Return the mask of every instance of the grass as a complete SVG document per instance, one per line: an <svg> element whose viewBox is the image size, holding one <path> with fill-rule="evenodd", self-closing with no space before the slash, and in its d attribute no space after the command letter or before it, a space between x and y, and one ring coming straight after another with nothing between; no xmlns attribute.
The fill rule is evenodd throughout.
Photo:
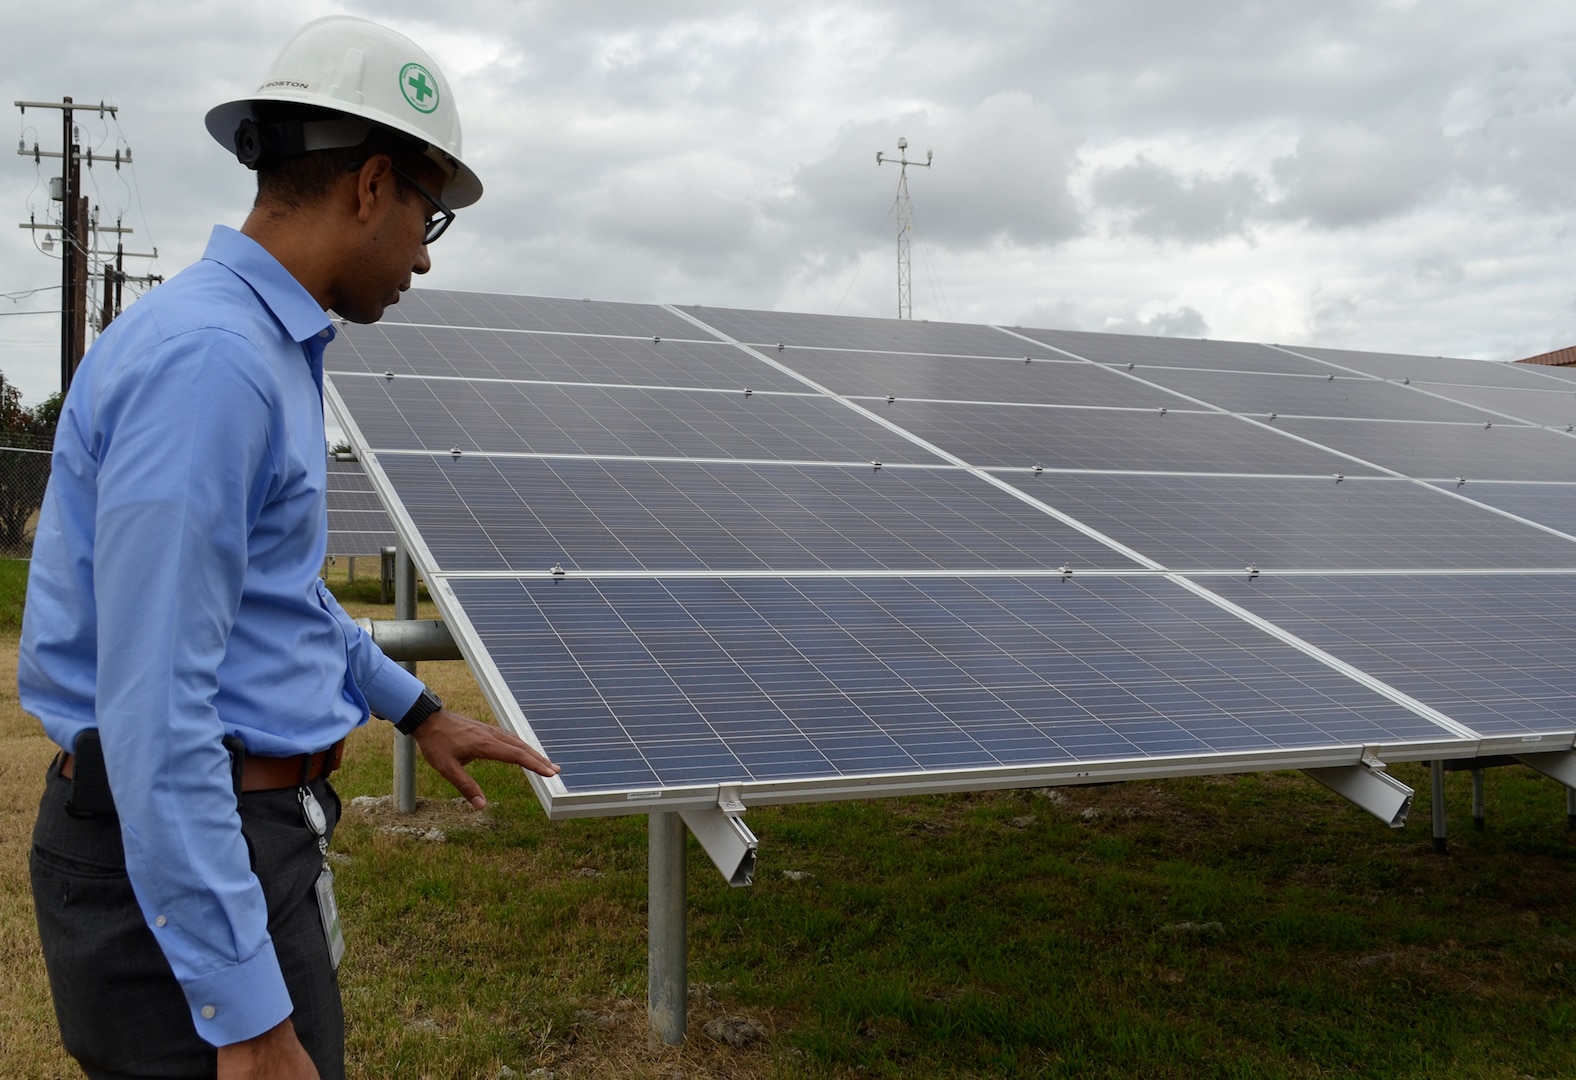
<svg viewBox="0 0 1576 1080"><path fill-rule="evenodd" d="M487 1078L546 1069L558 1078L1083 1077L1233 1078L1420 1077L1496 1080L1576 1076L1576 866L1562 788L1518 766L1488 772L1489 829L1472 831L1468 775L1448 777L1451 854L1431 851L1427 769L1401 763L1391 771L1420 791L1411 828L1394 833L1296 773L754 809L747 817L762 841L761 873L752 889L730 890L693 843L689 860L690 1031L684 1048L649 1047L645 1032L645 819L547 821L519 773L485 763L474 768L493 804L480 816L454 805L444 782L423 768L415 817L350 801L390 790L389 733L375 725L356 734L338 785L348 809L333 846L349 949L342 971L353 1077ZM49 745L17 710L9 679L0 685L0 919L0 1074L22 1077L64 1076L32 930L24 845ZM485 707L462 664L422 665L445 699L477 714ZM724 1016L756 1019L768 1037L737 1050L705 1036L704 1023ZM14 665L14 631L0 639L0 663ZM355 610L385 618L390 610L356 601ZM443 830L442 842L394 829Z"/></svg>

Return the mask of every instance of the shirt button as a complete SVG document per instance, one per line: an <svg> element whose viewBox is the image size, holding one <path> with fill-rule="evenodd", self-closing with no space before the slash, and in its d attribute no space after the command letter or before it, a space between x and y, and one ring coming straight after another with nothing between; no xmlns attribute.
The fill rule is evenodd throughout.
<svg viewBox="0 0 1576 1080"><path fill-rule="evenodd" d="M163 915L158 915L155 920L155 925L161 928L167 925L167 918Z"/></svg>
<svg viewBox="0 0 1576 1080"><path fill-rule="evenodd" d="M216 1008L211 1005L204 1005L201 1010L201 1016L205 1019L213 1019L216 1014Z"/></svg>

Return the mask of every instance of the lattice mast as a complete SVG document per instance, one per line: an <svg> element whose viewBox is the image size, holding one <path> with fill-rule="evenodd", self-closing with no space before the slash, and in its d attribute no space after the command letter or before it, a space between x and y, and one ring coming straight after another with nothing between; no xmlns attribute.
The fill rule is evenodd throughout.
<svg viewBox="0 0 1576 1080"><path fill-rule="evenodd" d="M910 250L911 208L906 178L907 166L930 168L934 152L927 150L925 163L910 160L906 158L907 138L899 137L897 144L901 155L895 160L885 156L884 152L878 150L876 157L878 165L888 163L899 164L900 170L896 200L898 229L897 240L898 286L898 319L912 319L912 279Z"/></svg>

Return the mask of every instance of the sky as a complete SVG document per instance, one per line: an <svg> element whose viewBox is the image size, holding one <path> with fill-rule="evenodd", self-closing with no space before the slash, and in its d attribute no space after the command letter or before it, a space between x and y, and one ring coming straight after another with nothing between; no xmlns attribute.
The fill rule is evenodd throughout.
<svg viewBox="0 0 1576 1080"><path fill-rule="evenodd" d="M1576 343L1576 280L1568 253L1576 214L1576 5L1545 0L857 0L782 2L467 0L324 4L285 0L76 0L68 8L3 0L0 82L21 145L59 150L60 113L10 107L11 100L110 102L118 115L78 114L82 140L99 156L130 146L132 167L94 166L83 182L103 221L131 228L129 272L172 275L199 258L213 223L241 224L254 181L203 129L208 107L253 91L286 39L309 18L340 11L376 18L422 43L449 78L464 126L465 157L487 189L432 249L431 288L891 317L897 315L896 166L876 163L906 137L911 159L933 150L933 167L911 169L913 317L1512 360ZM42 232L0 226L0 370L33 405L58 387L58 269L36 243ZM0 203L18 224L58 214L47 193L59 162L0 157Z"/></svg>

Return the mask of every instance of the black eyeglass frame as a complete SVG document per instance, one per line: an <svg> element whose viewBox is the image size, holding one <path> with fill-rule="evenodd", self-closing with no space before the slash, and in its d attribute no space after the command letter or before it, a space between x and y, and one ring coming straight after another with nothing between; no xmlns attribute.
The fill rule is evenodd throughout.
<svg viewBox="0 0 1576 1080"><path fill-rule="evenodd" d="M427 219L423 244L428 245L436 241L456 218L455 212L391 160L390 169L396 176L420 195L436 210L437 214ZM364 165L366 161L355 161L348 164L348 171L356 172Z"/></svg>

